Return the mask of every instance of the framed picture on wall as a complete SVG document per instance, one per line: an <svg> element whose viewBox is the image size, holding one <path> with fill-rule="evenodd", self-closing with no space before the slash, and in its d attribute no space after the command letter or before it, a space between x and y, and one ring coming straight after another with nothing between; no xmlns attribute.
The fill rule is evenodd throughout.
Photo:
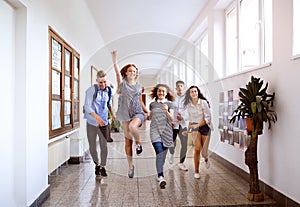
<svg viewBox="0 0 300 207"><path fill-rule="evenodd" d="M96 68L92 65L91 68L91 84L92 86L95 82L96 83L98 69Z"/></svg>

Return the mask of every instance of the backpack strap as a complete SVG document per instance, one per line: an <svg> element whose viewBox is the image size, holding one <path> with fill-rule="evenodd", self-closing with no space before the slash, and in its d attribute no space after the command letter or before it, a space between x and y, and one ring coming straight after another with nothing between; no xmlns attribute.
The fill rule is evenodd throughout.
<svg viewBox="0 0 300 207"><path fill-rule="evenodd" d="M106 86L106 87L108 90L108 96L109 98L107 104L109 103L112 97L112 90L110 86ZM94 87L95 91L93 97L93 103L97 97L98 89L98 84L94 84Z"/></svg>
<svg viewBox="0 0 300 207"><path fill-rule="evenodd" d="M98 90L98 84L94 84L94 91L95 89L93 96L93 102L94 102L97 96Z"/></svg>

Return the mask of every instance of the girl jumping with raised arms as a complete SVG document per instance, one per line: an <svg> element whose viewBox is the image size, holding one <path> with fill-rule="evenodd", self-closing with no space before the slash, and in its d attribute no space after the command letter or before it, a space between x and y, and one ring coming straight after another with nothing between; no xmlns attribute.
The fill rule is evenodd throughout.
<svg viewBox="0 0 300 207"><path fill-rule="evenodd" d="M133 64L126 64L120 71L117 62L117 51L111 51L113 66L115 71L117 83L117 91L119 95L118 104L117 114L117 119L122 122L122 127L124 131L125 139L125 150L127 157L129 167L128 174L129 179L134 177L134 167L132 157L132 152L133 138L135 141L136 147L136 151L137 155L141 154L143 150L140 140L138 129L142 124L146 118L146 115L148 112L142 100L142 85L138 83L138 68Z"/></svg>

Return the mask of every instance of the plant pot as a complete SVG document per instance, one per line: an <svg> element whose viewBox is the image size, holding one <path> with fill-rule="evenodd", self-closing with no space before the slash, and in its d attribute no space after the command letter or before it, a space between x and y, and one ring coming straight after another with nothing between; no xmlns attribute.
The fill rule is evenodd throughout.
<svg viewBox="0 0 300 207"><path fill-rule="evenodd" d="M246 129L249 135L250 134L252 133L252 118L245 118L246 124ZM262 129L263 127L258 125L256 126L257 132L257 134L260 135L262 134Z"/></svg>
<svg viewBox="0 0 300 207"><path fill-rule="evenodd" d="M249 192L248 193L247 197L248 199L248 200L256 202L259 202L264 201L264 194L263 193L253 194Z"/></svg>

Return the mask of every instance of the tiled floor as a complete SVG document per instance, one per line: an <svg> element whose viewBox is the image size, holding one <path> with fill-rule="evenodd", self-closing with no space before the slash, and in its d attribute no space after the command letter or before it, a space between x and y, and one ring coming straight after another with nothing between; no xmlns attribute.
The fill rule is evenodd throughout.
<svg viewBox="0 0 300 207"><path fill-rule="evenodd" d="M211 167L207 169L202 161L200 168L202 177L198 180L193 177L193 147L189 146L187 158L185 162L190 171L185 172L177 169L178 156L180 141L177 145L174 164L169 164L167 159L164 167L167 184L165 189L160 189L156 179L155 156L153 148L147 136L147 130L142 132L144 151L142 155L138 157L134 154L135 174L133 179L127 178L127 172L128 168L124 150L124 139L122 133L111 134L115 142L108 143L109 149L108 161L107 165L108 177L99 181L95 181L94 169L94 165L92 161L89 157L85 158L82 163L75 165L62 166L59 170L59 175L53 175L49 176L49 180L51 195L43 204L44 207L51 206L59 207L76 206L86 207L91 206L158 206L257 206L273 206L274 201L265 195L265 202L256 203L248 201L246 196L249 188L247 182L224 167L215 160L211 159Z"/></svg>

